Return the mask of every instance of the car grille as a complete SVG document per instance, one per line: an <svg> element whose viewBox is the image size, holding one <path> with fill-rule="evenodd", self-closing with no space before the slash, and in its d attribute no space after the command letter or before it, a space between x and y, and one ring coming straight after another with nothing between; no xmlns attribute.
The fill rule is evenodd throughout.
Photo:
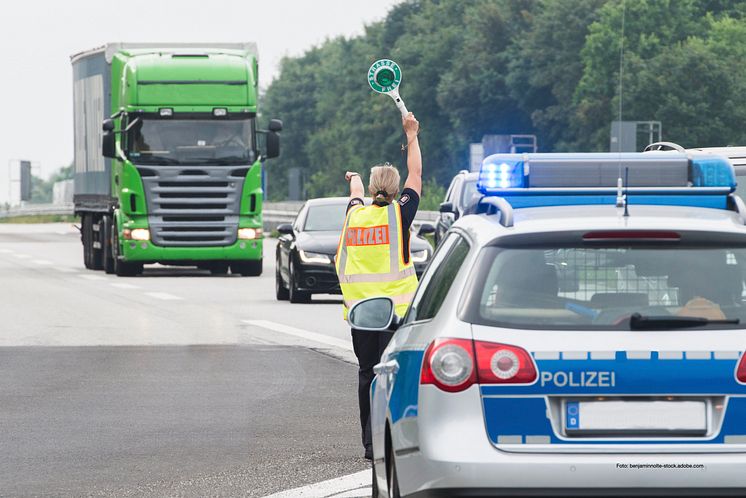
<svg viewBox="0 0 746 498"><path fill-rule="evenodd" d="M216 166L185 167L159 166L156 168L140 168L147 201L152 243L158 246L175 247L204 246L224 246L233 244L237 238L240 204L243 183L247 168Z"/></svg>

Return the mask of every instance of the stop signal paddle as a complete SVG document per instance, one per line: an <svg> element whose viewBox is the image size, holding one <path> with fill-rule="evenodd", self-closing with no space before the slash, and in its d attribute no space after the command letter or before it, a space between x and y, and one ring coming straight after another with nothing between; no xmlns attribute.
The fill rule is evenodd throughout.
<svg viewBox="0 0 746 498"><path fill-rule="evenodd" d="M380 59L372 64L368 72L368 81L370 86L375 92L388 95L392 98L404 118L409 112L408 111L398 92L398 88L401 82L402 75L401 70L397 63L389 59Z"/></svg>

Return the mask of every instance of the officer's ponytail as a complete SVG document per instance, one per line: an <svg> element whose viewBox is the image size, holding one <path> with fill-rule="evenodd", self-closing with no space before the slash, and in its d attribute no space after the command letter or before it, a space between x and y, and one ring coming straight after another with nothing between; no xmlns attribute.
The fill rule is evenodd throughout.
<svg viewBox="0 0 746 498"><path fill-rule="evenodd" d="M381 206L386 205L391 203L399 190L399 184L400 178L398 170L393 166L388 163L384 163L386 164L373 167L371 171L369 186L369 191L373 199L374 204Z"/></svg>

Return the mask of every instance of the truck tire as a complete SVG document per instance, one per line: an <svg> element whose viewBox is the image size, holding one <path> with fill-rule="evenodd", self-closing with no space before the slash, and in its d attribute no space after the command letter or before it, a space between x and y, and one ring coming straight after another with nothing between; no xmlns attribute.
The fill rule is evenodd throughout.
<svg viewBox="0 0 746 498"><path fill-rule="evenodd" d="M114 264L112 236L113 219L109 216L105 216L102 220L102 230L101 237L103 246L102 250L104 271L108 274L114 274Z"/></svg>
<svg viewBox="0 0 746 498"><path fill-rule="evenodd" d="M115 228L112 232L112 244L113 266L114 274L121 277L132 277L141 273L143 269L143 265L140 263L135 263L122 261L119 257L119 249L118 232Z"/></svg>
<svg viewBox="0 0 746 498"><path fill-rule="evenodd" d="M212 275L227 275L229 268L229 264L221 262L213 262L207 267Z"/></svg>
<svg viewBox="0 0 746 498"><path fill-rule="evenodd" d="M91 251L91 269L96 270L104 270L104 264L103 251L104 245L102 237L103 235L103 217L97 220L94 215L90 215L90 226L91 234L90 238L91 242L90 247ZM97 222L99 229L98 231L94 230L94 226ZM98 242L100 246L99 248L94 247L94 242Z"/></svg>
<svg viewBox="0 0 746 498"><path fill-rule="evenodd" d="M239 274L243 276L260 276L262 273L262 259L254 261L250 261L234 262L230 264L230 269L233 274Z"/></svg>
<svg viewBox="0 0 746 498"><path fill-rule="evenodd" d="M81 214L81 239L83 247L83 260L85 268L92 269L92 242L91 238L92 234L91 225L91 217L87 214Z"/></svg>

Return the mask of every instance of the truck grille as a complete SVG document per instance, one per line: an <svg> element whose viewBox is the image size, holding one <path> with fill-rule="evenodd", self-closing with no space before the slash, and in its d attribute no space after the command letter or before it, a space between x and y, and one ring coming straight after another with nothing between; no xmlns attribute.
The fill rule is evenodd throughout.
<svg viewBox="0 0 746 498"><path fill-rule="evenodd" d="M223 166L178 167L170 166L147 167L147 173L142 175L148 209L151 240L156 246L177 247L204 246L226 246L236 242L239 217L240 203L244 178L246 172L245 168L239 169Z"/></svg>

